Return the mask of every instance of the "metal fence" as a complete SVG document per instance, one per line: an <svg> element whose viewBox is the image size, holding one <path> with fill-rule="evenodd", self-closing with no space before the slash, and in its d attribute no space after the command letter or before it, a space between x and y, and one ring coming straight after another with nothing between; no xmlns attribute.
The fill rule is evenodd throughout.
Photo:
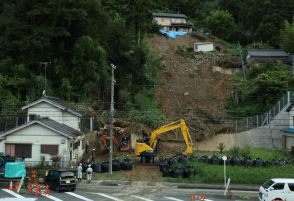
<svg viewBox="0 0 294 201"><path fill-rule="evenodd" d="M231 132L240 132L245 131L270 124L270 123L279 113L282 109L290 104L294 97L294 92L292 92L288 91L272 108L271 110L262 114L250 117L245 118L231 122L231 128L232 126Z"/></svg>

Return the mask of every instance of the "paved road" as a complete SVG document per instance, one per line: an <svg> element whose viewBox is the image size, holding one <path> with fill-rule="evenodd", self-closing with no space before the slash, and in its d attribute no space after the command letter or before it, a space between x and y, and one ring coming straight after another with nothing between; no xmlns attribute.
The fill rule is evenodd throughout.
<svg viewBox="0 0 294 201"><path fill-rule="evenodd" d="M205 201L225 201L232 200L236 201L246 197L249 201L257 201L257 192L253 191L233 191L233 199L225 198L222 190L196 189L184 189L172 188L153 186L130 186L128 185L110 186L90 185L86 184L80 184L75 192L67 192L57 193L53 191L52 192L51 196L47 197L43 196L36 197L23 191L20 195L5 189L0 189L0 199L9 197L12 198L36 198L37 201L104 201L191 201L192 194L196 195L205 195ZM195 199L196 201L201 199Z"/></svg>

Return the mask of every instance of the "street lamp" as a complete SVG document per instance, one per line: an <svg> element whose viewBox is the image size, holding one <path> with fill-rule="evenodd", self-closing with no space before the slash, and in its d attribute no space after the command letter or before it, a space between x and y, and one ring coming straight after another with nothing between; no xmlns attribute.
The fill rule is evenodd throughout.
<svg viewBox="0 0 294 201"><path fill-rule="evenodd" d="M224 186L226 189L227 184L226 183L226 163L227 157L224 155L222 158L222 159L224 162Z"/></svg>

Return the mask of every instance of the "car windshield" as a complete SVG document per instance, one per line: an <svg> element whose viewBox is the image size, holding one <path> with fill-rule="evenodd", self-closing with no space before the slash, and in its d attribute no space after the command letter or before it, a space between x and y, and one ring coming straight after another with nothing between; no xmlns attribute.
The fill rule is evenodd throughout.
<svg viewBox="0 0 294 201"><path fill-rule="evenodd" d="M73 177L74 175L74 173L72 172L62 172L61 175L61 177Z"/></svg>
<svg viewBox="0 0 294 201"><path fill-rule="evenodd" d="M265 182L262 186L264 189L268 189L274 182L271 180L269 180Z"/></svg>

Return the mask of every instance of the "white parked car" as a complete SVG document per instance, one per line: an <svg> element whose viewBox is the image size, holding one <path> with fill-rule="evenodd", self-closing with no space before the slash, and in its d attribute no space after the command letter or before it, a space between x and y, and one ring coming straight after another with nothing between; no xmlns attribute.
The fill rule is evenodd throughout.
<svg viewBox="0 0 294 201"><path fill-rule="evenodd" d="M259 201L270 201L274 200L279 201L294 201L294 179L280 178L275 178L267 181L259 188Z"/></svg>

